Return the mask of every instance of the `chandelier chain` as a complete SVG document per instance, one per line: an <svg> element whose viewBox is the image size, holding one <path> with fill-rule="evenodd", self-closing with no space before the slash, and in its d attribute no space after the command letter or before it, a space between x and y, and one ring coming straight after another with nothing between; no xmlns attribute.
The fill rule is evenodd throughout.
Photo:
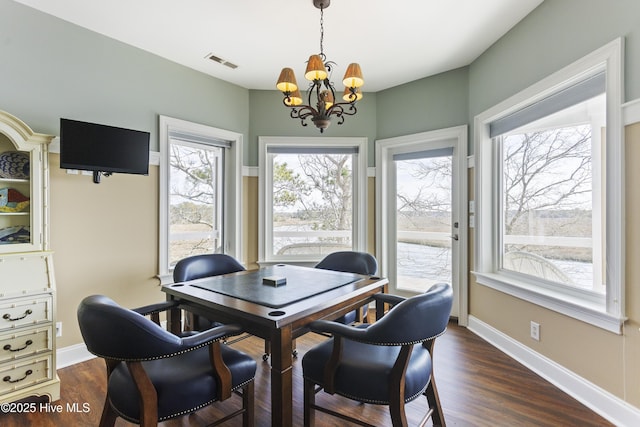
<svg viewBox="0 0 640 427"><path fill-rule="evenodd" d="M325 59L323 51L324 28L324 26L323 11L324 9L321 4L320 9L321 13L320 14L320 55L323 59L324 60Z"/></svg>

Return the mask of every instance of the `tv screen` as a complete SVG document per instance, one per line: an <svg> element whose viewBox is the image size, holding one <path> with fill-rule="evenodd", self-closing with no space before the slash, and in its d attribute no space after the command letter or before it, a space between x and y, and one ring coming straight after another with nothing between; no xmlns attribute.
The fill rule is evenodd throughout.
<svg viewBox="0 0 640 427"><path fill-rule="evenodd" d="M60 123L60 168L86 170L97 172L112 173L148 174L150 133L146 132L61 118Z"/></svg>

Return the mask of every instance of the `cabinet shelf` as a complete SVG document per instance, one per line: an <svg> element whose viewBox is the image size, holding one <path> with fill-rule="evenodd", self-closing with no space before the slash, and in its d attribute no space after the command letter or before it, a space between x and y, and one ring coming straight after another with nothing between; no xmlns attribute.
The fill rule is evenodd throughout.
<svg viewBox="0 0 640 427"><path fill-rule="evenodd" d="M22 179L4 178L0 178L0 184L5 183L28 183L31 182L27 179Z"/></svg>

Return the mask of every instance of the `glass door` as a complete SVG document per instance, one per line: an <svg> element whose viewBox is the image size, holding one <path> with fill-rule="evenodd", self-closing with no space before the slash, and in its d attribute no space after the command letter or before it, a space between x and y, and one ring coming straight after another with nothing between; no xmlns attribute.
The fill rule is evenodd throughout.
<svg viewBox="0 0 640 427"><path fill-rule="evenodd" d="M452 237L457 239L457 231L452 216L452 150L431 150L433 151L415 152L393 155L393 164L396 176L395 197L396 210L395 233L395 252L396 274L395 281L397 289L415 292L424 292L434 284L440 282L452 283Z"/></svg>
<svg viewBox="0 0 640 427"><path fill-rule="evenodd" d="M467 204L466 197L467 169L466 162L467 126L459 127L376 141L376 194L377 205L376 252L381 267L380 272L390 280L390 292L408 296L423 293L436 283L443 282L451 284L454 291L452 317L457 317L460 324L465 325L467 318L467 259L466 252Z"/></svg>

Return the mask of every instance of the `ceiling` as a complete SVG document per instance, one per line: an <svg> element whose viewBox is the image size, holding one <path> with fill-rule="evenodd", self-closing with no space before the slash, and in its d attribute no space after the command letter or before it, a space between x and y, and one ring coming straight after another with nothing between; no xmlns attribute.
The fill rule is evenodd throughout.
<svg viewBox="0 0 640 427"><path fill-rule="evenodd" d="M15 0L21 3L196 70L249 89L273 90L281 68L285 66L293 68L301 84L307 57L320 51L320 12L310 0L113 0L106 1L76 0ZM374 92L449 70L468 65L543 1L537 0L333 0L324 13L324 54L337 65L333 81L340 82L347 65L352 62L360 62L365 80L364 92ZM207 58L210 53L237 66L236 70Z"/></svg>

